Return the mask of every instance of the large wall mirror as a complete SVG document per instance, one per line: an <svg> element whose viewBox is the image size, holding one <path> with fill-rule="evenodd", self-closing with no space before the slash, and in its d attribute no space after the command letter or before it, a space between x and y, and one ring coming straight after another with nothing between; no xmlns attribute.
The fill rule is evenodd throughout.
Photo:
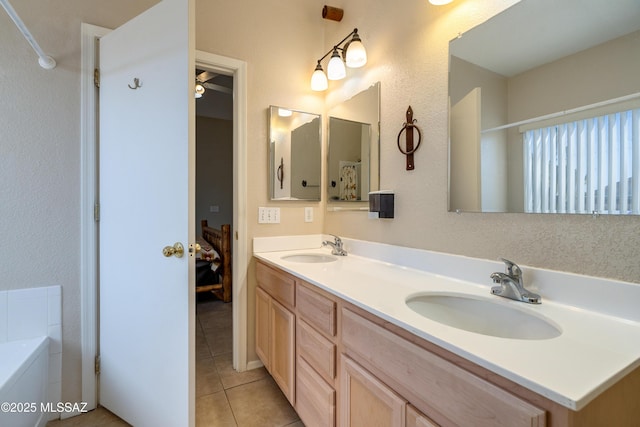
<svg viewBox="0 0 640 427"><path fill-rule="evenodd" d="M330 109L328 123L327 190L328 200L334 207L340 203L345 203L346 208L358 208L357 204L352 202L368 202L368 193L379 189L379 139L380 103L380 83L378 82L349 99Z"/></svg>
<svg viewBox="0 0 640 427"><path fill-rule="evenodd" d="M321 197L321 115L292 110L275 106L269 107L269 187L271 200L302 200L319 201Z"/></svg>
<svg viewBox="0 0 640 427"><path fill-rule="evenodd" d="M523 0L450 42L449 86L450 112L449 211L490 212L640 214L640 0Z"/></svg>

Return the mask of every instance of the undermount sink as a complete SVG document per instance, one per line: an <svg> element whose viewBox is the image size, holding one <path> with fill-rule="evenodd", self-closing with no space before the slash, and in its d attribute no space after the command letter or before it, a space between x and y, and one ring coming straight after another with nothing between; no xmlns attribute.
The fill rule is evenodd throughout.
<svg viewBox="0 0 640 427"><path fill-rule="evenodd" d="M333 256L321 254L309 253L307 254L298 254L283 256L282 259L287 261L303 263L324 263L333 262L337 260L337 258Z"/></svg>
<svg viewBox="0 0 640 427"><path fill-rule="evenodd" d="M433 292L411 296L406 301L407 306L420 315L445 325L475 333L504 338L531 340L541 340L554 338L561 334L561 330L549 321L540 316L485 298L453 293L437 293Z"/></svg>

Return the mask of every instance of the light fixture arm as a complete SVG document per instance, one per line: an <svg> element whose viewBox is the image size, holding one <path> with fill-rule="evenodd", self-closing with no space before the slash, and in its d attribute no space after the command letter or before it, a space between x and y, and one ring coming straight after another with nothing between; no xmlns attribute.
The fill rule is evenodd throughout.
<svg viewBox="0 0 640 427"><path fill-rule="evenodd" d="M350 33L326 53L318 60L318 64L328 56L333 53L334 50L338 50L344 52L345 48L339 46L341 45L348 40L352 36L357 34L358 30L357 28L353 28L355 29Z"/></svg>
<svg viewBox="0 0 640 427"><path fill-rule="evenodd" d="M327 79L332 80L339 80L345 77L346 74L345 65L351 68L358 68L363 66L367 61L365 49L358 34L358 29L354 28L350 33L328 51L317 61L317 65L312 75L311 84L312 90L317 91L327 90L328 84ZM324 73L321 62L331 54L327 69L327 74Z"/></svg>

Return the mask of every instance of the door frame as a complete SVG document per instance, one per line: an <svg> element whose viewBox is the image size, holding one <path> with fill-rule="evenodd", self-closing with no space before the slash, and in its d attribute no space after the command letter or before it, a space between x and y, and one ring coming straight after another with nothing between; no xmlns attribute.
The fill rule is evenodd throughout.
<svg viewBox="0 0 640 427"><path fill-rule="evenodd" d="M94 82L94 72L98 59L97 39L109 33L110 29L83 23L81 27L81 113L80 181L81 203L80 260L80 296L82 401L87 403L87 409L95 409L98 403L96 357L99 353L98 344L99 331L98 316L98 237L99 201L97 127L98 123L97 92ZM233 318L233 368L239 371L247 370L247 217L246 213L247 195L247 152L246 129L247 94L247 65L244 61L196 50L196 66L233 76L234 81L233 96L233 192L233 235L235 239L232 255L233 287L232 296ZM65 418L76 414L67 413Z"/></svg>

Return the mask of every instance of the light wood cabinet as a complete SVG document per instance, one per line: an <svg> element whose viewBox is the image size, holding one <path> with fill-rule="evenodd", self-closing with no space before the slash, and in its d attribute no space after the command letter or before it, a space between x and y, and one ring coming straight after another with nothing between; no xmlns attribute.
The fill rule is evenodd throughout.
<svg viewBox="0 0 640 427"><path fill-rule="evenodd" d="M296 342L298 355L307 361L328 384L333 384L336 374L336 345L317 331L303 319L299 318L297 324L297 337Z"/></svg>
<svg viewBox="0 0 640 427"><path fill-rule="evenodd" d="M258 284L256 291L256 352L298 413L307 427L359 427L393 426L420 427L458 426L597 427L602 425L637 426L637 397L640 392L640 367L626 376L580 411L573 411L417 336L325 291L280 270L258 262L256 269Z"/></svg>
<svg viewBox="0 0 640 427"><path fill-rule="evenodd" d="M411 405L407 405L406 420L406 427L441 427L434 422L425 415L419 412L416 408Z"/></svg>
<svg viewBox="0 0 640 427"><path fill-rule="evenodd" d="M297 373L297 384L299 397L296 408L301 419L307 427L312 426L332 427L336 425L336 392L335 388L336 368L336 359L337 305L335 300L312 289L311 285L300 281L296 282L297 324L296 346L298 358Z"/></svg>
<svg viewBox="0 0 640 427"><path fill-rule="evenodd" d="M341 405L340 426L345 427L405 427L406 401L396 393L351 359L341 355L341 379L340 398Z"/></svg>
<svg viewBox="0 0 640 427"><path fill-rule="evenodd" d="M270 372L272 376L292 405L295 405L295 317L293 313L288 310L274 299L272 299L270 308L271 312L270 326L271 324Z"/></svg>
<svg viewBox="0 0 640 427"><path fill-rule="evenodd" d="M356 359L379 378L434 420L442 424L492 427L498 425L517 427L544 426L546 415L544 411L486 381L406 340L348 309L342 308L342 340L347 354Z"/></svg>
<svg viewBox="0 0 640 427"><path fill-rule="evenodd" d="M258 356L262 361L266 369L270 371L270 330L271 326L270 317L270 305L271 297L264 291L259 286L256 290L256 333L256 352Z"/></svg>
<svg viewBox="0 0 640 427"><path fill-rule="evenodd" d="M296 367L295 354L296 318L292 310L295 303L294 291L295 287L295 282L292 277L262 264L258 264L258 286L256 290L256 352L269 372L291 404L295 406L295 371Z"/></svg>
<svg viewBox="0 0 640 427"><path fill-rule="evenodd" d="M300 285L296 287L296 297L298 309L298 313L311 325L318 331L328 337L335 337L336 331L337 305L335 301L322 295L308 287L309 285Z"/></svg>

